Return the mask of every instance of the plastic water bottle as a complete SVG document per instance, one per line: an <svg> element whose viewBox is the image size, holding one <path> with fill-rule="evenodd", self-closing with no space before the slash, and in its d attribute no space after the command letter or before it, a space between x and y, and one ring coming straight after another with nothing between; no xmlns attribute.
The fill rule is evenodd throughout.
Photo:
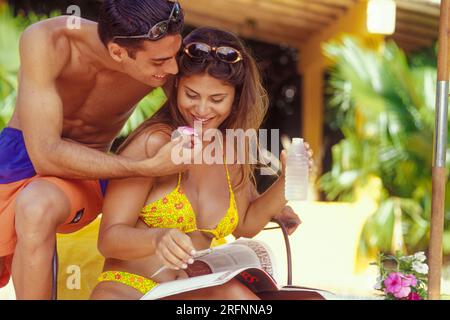
<svg viewBox="0 0 450 320"><path fill-rule="evenodd" d="M286 167L285 196L286 200L303 201L307 199L308 182L309 174L309 169L308 165L309 159L306 150L304 146L303 139L299 138L293 138L292 143L287 152Z"/></svg>

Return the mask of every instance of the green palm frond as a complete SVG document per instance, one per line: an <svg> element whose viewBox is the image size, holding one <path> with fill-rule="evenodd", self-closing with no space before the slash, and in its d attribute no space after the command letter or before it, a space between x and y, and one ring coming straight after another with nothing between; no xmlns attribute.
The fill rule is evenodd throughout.
<svg viewBox="0 0 450 320"><path fill-rule="evenodd" d="M136 107L133 113L126 123L122 130L120 134L121 137L125 137L129 134L141 124L145 119L149 118L161 108L167 99L165 94L162 88L158 88L154 90L143 99L139 103Z"/></svg>
<svg viewBox="0 0 450 320"><path fill-rule="evenodd" d="M340 42L325 43L324 52L335 64L330 70L330 77L327 90L328 98L327 119L334 119L330 126L340 130L344 136L343 140L333 147L332 154L333 160L332 169L321 177L320 184L329 199L348 200L353 198L371 175L379 177L382 182L382 195L377 212L367 220L361 239L360 252L371 253L382 250L389 251L393 248L395 230L401 220L401 232L407 250L425 250L428 241L429 225L428 221L431 207L431 185L432 143L434 124L434 111L436 83L436 52L435 48L408 58L403 51L392 42L386 43L381 51L366 48L354 38L346 37ZM446 232L450 232L450 201L446 199ZM445 247L450 251L450 241ZM450 168L450 162L447 158L447 168Z"/></svg>
<svg viewBox="0 0 450 320"><path fill-rule="evenodd" d="M0 129L6 125L12 115L17 93L17 74L20 66L19 49L19 45L20 37L25 28L31 24L48 17L31 13L29 16L14 16L12 10L5 4L0 4L0 48L2 48L0 51ZM56 10L49 16L55 16L59 14Z"/></svg>

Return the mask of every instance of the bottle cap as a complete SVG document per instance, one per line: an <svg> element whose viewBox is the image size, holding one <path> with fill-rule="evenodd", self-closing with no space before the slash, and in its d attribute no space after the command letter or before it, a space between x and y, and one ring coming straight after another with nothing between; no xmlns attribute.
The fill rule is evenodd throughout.
<svg viewBox="0 0 450 320"><path fill-rule="evenodd" d="M292 154L296 154L298 155L303 153L304 151L304 145L303 140L304 139L296 137L298 138L293 138L292 141L291 145L289 148L288 153L290 149L291 151Z"/></svg>

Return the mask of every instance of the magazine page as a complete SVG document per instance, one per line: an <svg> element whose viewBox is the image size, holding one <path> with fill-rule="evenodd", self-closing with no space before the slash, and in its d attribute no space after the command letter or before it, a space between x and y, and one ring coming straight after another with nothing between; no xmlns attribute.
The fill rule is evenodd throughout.
<svg viewBox="0 0 450 320"><path fill-rule="evenodd" d="M227 271L223 272L204 275L161 283L156 286L141 298L141 300L150 300L159 299L164 297L198 289L205 288L222 284L228 281L240 272L238 269L233 271Z"/></svg>
<svg viewBox="0 0 450 320"><path fill-rule="evenodd" d="M253 268L242 268L235 270L231 270L188 278L182 279L161 283L156 286L141 298L141 300L151 300L163 298L169 296L199 289L206 288L223 284L235 278L246 286L255 293L267 291L277 291L279 288L271 276L261 269Z"/></svg>
<svg viewBox="0 0 450 320"><path fill-rule="evenodd" d="M260 241L247 239L240 239L233 242L209 249L208 253L195 259L195 263L189 267L187 272L189 276L193 276L201 274L223 272L221 271L234 270L244 268L261 268L273 277L274 273L275 265L274 255L270 251L269 247Z"/></svg>
<svg viewBox="0 0 450 320"><path fill-rule="evenodd" d="M243 238L230 243L230 245L244 245L251 249L255 253L258 258L260 267L264 270L274 278L276 278L275 275L277 275L277 268L275 256L272 251L269 245L259 240Z"/></svg>
<svg viewBox="0 0 450 320"><path fill-rule="evenodd" d="M276 268L274 256L269 247L260 241L251 239L240 239L230 243L215 247L199 251L194 256L194 263L189 265L187 269L184 270L189 277L194 277L214 273L245 268L261 268L274 278ZM164 266L151 276L152 278L167 267Z"/></svg>
<svg viewBox="0 0 450 320"><path fill-rule="evenodd" d="M248 268L244 269L240 269L241 271L237 274L235 278L248 287L252 292L258 293L268 291L277 291L280 289L279 287L271 275L268 274L265 270L258 268Z"/></svg>
<svg viewBox="0 0 450 320"><path fill-rule="evenodd" d="M274 271L274 256L268 247L261 241L250 239L240 239L233 242L198 252L193 263L184 270L187 274L189 278L162 283L152 289L149 293L145 295L145 299L156 299L166 296L222 284L233 278L235 278L255 292L279 290L273 277Z"/></svg>

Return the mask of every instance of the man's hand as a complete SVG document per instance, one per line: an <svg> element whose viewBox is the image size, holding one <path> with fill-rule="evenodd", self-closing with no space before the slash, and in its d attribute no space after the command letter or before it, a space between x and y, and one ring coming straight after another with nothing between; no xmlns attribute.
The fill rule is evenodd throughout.
<svg viewBox="0 0 450 320"><path fill-rule="evenodd" d="M299 217L293 210L290 206L285 206L280 213L276 216L274 218L278 220L284 224L286 228L289 235L291 235L297 228L302 222Z"/></svg>
<svg viewBox="0 0 450 320"><path fill-rule="evenodd" d="M190 164L194 164L194 160L202 151L200 139L197 137L182 135L166 144L162 147L159 150L152 158L141 161L143 175L152 177L163 176L179 173L187 170ZM198 143L200 147L195 147Z"/></svg>

